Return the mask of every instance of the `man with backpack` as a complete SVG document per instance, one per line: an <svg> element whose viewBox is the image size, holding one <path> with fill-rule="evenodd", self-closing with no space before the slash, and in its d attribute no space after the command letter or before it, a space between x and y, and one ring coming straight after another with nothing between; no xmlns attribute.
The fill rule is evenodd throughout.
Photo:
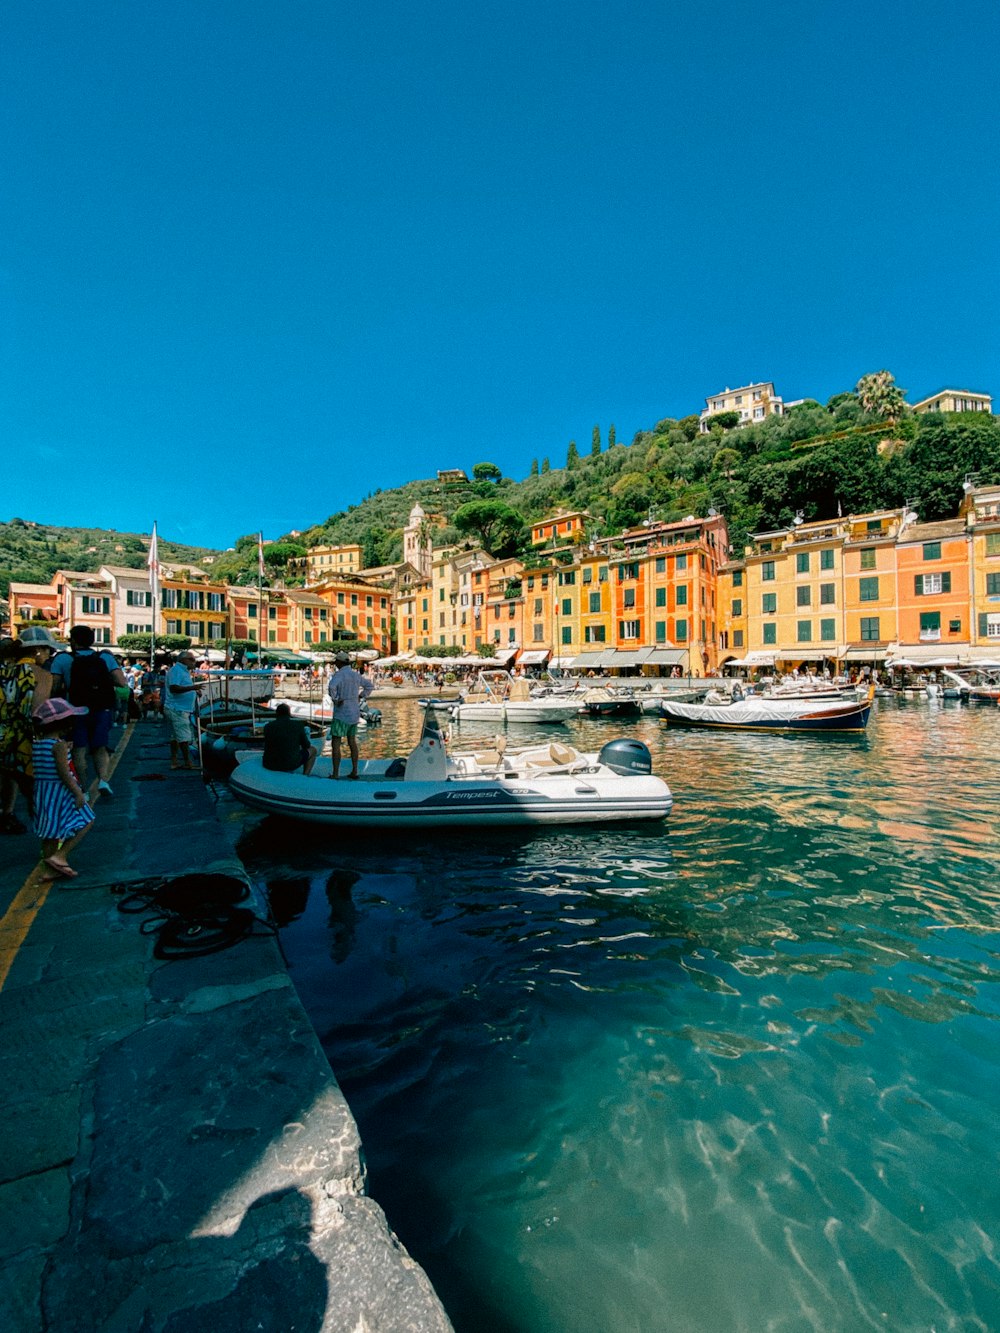
<svg viewBox="0 0 1000 1333"><path fill-rule="evenodd" d="M109 762L108 744L116 705L115 687L125 686L125 676L113 654L106 650L94 651L94 631L89 625L76 625L69 631L70 652L59 652L50 664L55 690L77 707L84 707L88 710L86 715L75 718L72 740L74 765L81 785L86 788L87 754L89 750L98 778L100 791L108 796L114 795L107 781Z"/></svg>

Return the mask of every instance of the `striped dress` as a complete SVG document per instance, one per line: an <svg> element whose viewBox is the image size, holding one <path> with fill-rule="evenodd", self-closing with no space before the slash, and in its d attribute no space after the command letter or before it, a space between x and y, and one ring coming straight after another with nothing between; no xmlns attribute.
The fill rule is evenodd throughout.
<svg viewBox="0 0 1000 1333"><path fill-rule="evenodd" d="M72 793L59 776L54 755L57 738L49 737L34 740L32 753L34 773L35 833L40 839L53 840L68 839L94 821L94 813L87 802L78 809Z"/></svg>

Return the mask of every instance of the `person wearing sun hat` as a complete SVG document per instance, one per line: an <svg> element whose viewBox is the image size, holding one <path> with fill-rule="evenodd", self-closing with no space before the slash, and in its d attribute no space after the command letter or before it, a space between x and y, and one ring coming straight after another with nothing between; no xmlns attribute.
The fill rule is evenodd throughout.
<svg viewBox="0 0 1000 1333"><path fill-rule="evenodd" d="M349 655L343 650L335 654L334 660L338 669L330 678L327 689L333 705L333 714L331 722L331 741L332 763L330 778L338 779L341 754L341 741L346 738L352 762L350 778L357 779L359 775L359 754L356 736L361 714L361 704L373 690L373 682L351 667Z"/></svg>
<svg viewBox="0 0 1000 1333"><path fill-rule="evenodd" d="M94 815L74 767L69 739L77 719L87 715L87 708L73 705L67 700L59 697L47 699L35 707L32 714L37 735L32 747L35 807L34 826L41 843L41 862L52 875L72 879L79 873L70 867L63 849L67 841L82 836L94 821Z"/></svg>
<svg viewBox="0 0 1000 1333"><path fill-rule="evenodd" d="M32 785L32 708L49 697L53 679L46 665L58 645L48 629L40 626L28 626L17 639L5 638L0 645L0 833L17 834L25 832L27 827L13 814L19 789L24 795L30 816L33 808Z"/></svg>

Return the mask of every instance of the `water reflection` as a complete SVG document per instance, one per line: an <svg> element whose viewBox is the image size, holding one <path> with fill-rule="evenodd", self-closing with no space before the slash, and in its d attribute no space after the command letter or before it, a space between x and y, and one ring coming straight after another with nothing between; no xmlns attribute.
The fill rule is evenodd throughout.
<svg viewBox="0 0 1000 1333"><path fill-rule="evenodd" d="M248 819L240 853L271 889L293 975L361 1125L376 1198L437 1285L459 1330L566 1331L1000 1327L1000 1272L992 1239L1000 1229L1000 1208L987 1171L1000 1118L996 859L1000 813L993 760L1000 719L963 709L881 708L866 738L845 745L667 731L654 720L574 723L573 744L596 749L615 733L640 735L675 792L675 811L662 827L388 835L361 846L354 835ZM365 752L393 753L416 740L420 715L398 704Z"/></svg>

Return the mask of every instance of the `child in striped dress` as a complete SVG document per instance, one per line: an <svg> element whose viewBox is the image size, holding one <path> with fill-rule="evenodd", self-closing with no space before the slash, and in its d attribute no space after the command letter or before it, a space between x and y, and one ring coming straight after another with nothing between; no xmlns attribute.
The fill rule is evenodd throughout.
<svg viewBox="0 0 1000 1333"><path fill-rule="evenodd" d="M69 740L74 718L88 713L86 707L75 707L63 698L49 698L32 711L37 733L32 751L35 785L35 832L42 842L41 858L44 865L57 876L74 879L79 874L69 866L62 848L68 840L86 832L95 817L73 767Z"/></svg>

